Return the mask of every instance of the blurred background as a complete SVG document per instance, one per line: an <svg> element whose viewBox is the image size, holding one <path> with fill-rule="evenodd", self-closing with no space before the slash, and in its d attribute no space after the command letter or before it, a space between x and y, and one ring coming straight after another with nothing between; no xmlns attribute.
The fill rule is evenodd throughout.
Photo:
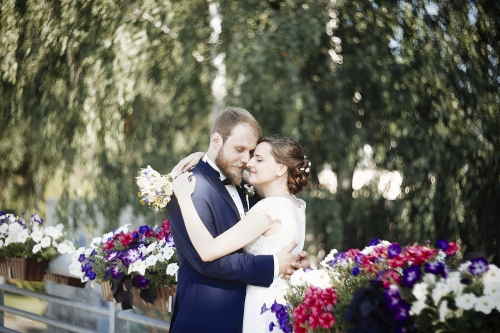
<svg viewBox="0 0 500 333"><path fill-rule="evenodd" d="M182 158L194 151L207 150L211 124L215 116L229 104L248 109L262 125L264 135L278 132L300 141L312 162L312 185L299 195L307 202L307 249L312 257L322 257L333 248L364 247L373 237L406 244L444 239L459 242L466 252L480 252L499 264L500 234L500 2L487 0L436 1L334 0L217 0L140 0L134 1L106 0L2 0L0 18L0 209L6 212L36 212L54 223L61 222L75 232L82 228L88 233L114 228L126 222L160 224L166 213L156 213L139 203L135 178L140 168L148 165L165 174Z"/></svg>

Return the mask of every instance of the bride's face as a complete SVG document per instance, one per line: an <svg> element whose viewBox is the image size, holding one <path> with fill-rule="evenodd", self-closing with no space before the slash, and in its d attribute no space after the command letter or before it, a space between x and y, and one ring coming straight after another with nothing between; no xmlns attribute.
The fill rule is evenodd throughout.
<svg viewBox="0 0 500 333"><path fill-rule="evenodd" d="M253 185L260 185L268 183L276 179L280 173L283 167L283 165L277 162L274 157L271 153L272 149L270 144L266 142L262 142L255 147L254 155L247 164L247 166L249 169L249 182Z"/></svg>

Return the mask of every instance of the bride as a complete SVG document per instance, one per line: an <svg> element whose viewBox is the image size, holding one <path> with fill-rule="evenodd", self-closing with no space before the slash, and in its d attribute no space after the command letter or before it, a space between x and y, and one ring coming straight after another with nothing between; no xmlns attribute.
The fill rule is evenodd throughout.
<svg viewBox="0 0 500 333"><path fill-rule="evenodd" d="M310 164L300 144L293 140L279 135L275 135L260 139L253 156L247 164L248 172L243 176L263 199L251 208L245 217L233 227L214 239L201 220L191 199L196 181L195 177L189 172L184 173L176 178L173 185L190 239L203 261L212 261L242 248L247 252L253 254L274 254L294 240L297 245L291 253L297 254L303 250L305 235L305 216L306 202L293 196L306 186L310 178ZM285 280L281 278L274 281L269 288L247 285L244 313L243 333L269 332L269 325L276 317L269 311L260 314L264 304L270 306L279 295L280 286L283 287Z"/></svg>

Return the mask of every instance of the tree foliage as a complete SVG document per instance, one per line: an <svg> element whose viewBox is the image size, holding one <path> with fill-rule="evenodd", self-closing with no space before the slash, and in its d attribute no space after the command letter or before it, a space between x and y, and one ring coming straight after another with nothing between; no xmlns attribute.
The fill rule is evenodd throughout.
<svg viewBox="0 0 500 333"><path fill-rule="evenodd" d="M225 67L225 103L249 109L262 125L266 135L277 131L300 140L313 163L313 185L301 195L308 202L309 252L322 255L321 248L361 247L374 237L406 243L444 238L461 241L468 250L498 255L500 231L498 204L500 193L499 38L500 6L490 1L401 1L339 0L159 1L6 1L2 4L0 60L1 67L0 120L5 125L0 134L0 202L13 209L35 208L42 202L46 183L60 173L65 187L59 203L60 218L81 221L82 215L94 220L99 212L114 226L123 208L129 204L135 213L154 220L155 216L137 204L134 176L138 170L148 164L165 173L183 156L195 149L205 150L213 111L218 109L212 88L221 58ZM383 171L398 171L403 177L400 194L396 200L388 200L379 180L387 174ZM372 170L377 176L360 189L352 190L352 180L356 170ZM317 176L326 166L336 173L338 186L333 192L320 183ZM214 27L214 11L222 16L220 36ZM86 201L85 211L76 203L75 198Z"/></svg>

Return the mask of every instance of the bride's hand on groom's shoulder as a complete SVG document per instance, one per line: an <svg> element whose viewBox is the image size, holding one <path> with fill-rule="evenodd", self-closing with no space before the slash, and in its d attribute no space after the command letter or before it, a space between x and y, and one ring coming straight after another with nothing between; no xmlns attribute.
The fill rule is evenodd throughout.
<svg viewBox="0 0 500 333"><path fill-rule="evenodd" d="M182 159L172 170L170 174L175 178L184 172L189 170L196 166L203 157L204 157L205 153L203 152L195 152Z"/></svg>
<svg viewBox="0 0 500 333"><path fill-rule="evenodd" d="M178 199L190 197L194 190L196 182L195 176L190 172L184 172L177 177L173 182L173 190L175 194Z"/></svg>

